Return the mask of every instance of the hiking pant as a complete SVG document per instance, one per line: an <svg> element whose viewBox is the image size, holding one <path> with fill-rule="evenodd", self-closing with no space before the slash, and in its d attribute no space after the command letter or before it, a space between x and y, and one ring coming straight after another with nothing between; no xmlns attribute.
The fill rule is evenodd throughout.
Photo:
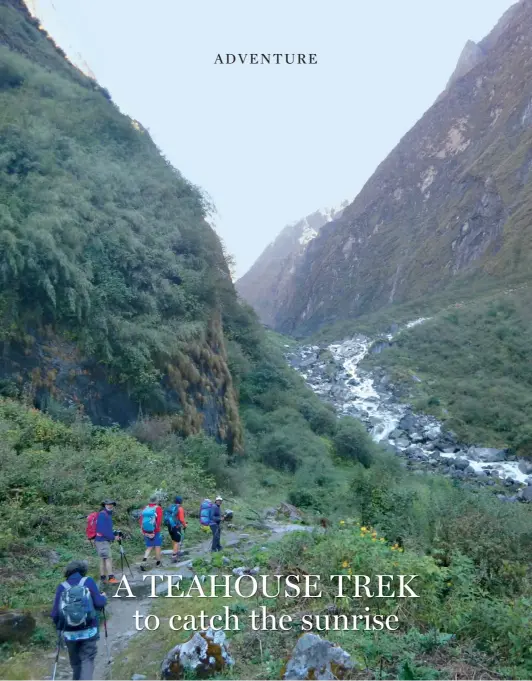
<svg viewBox="0 0 532 681"><path fill-rule="evenodd" d="M77 681L93 679L95 657L97 653L97 640L93 639L87 639L89 640L65 641L69 656L70 662L73 672L73 679Z"/></svg>
<svg viewBox="0 0 532 681"><path fill-rule="evenodd" d="M221 546L220 541L221 529L220 524L211 524L210 526L213 536L211 550L213 552L220 551L222 547Z"/></svg>

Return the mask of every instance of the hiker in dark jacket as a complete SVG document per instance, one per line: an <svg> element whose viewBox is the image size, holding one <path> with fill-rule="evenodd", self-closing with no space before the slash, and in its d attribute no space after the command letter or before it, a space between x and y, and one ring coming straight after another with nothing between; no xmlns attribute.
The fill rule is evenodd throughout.
<svg viewBox="0 0 532 681"><path fill-rule="evenodd" d="M91 680L93 676L95 659L97 652L97 643L99 639L98 620L97 616L88 620L84 628L70 631L66 630L62 631L63 624L60 614L61 594L65 591L67 583L70 587L78 585L84 580L83 584L90 592L95 610L102 610L107 602L106 596L100 593L94 579L86 576L88 567L86 561L73 561L66 566L65 574L66 581L59 585L56 590L51 616L58 631L62 633L68 652L74 680Z"/></svg>
<svg viewBox="0 0 532 681"><path fill-rule="evenodd" d="M223 519L220 508L223 500L221 496L217 496L214 504L211 508L210 519L210 526L213 536L211 550L213 552L221 551L222 548L220 543L221 529L221 522Z"/></svg>
<svg viewBox="0 0 532 681"><path fill-rule="evenodd" d="M107 499L102 502L102 509L98 515L96 526L95 546L100 560L100 580L104 585L107 580L109 584L117 584L118 582L113 573L112 568L111 543L115 541L115 536L113 530L112 513L116 505L116 501Z"/></svg>

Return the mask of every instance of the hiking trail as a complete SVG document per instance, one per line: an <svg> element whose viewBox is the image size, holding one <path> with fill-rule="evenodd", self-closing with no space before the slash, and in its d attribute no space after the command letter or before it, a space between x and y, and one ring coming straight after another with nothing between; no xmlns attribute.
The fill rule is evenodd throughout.
<svg viewBox="0 0 532 681"><path fill-rule="evenodd" d="M130 563L134 578L126 568L124 573L136 598L112 597L115 592L107 587L108 605L106 609L108 638L107 643L112 664L108 664L103 617L101 622L97 656L95 662L94 679L105 680L112 680L113 660L128 647L129 643L138 633L135 628L134 614L138 611L143 617L149 613L153 600L147 597L150 593L150 580L141 581L144 574L158 575L178 574L190 579L194 574L191 568L192 561L210 554L211 538L209 537L192 548L184 548L185 559L176 564L169 563L170 550L163 550L162 568L152 568L145 572L140 571L140 564ZM252 536L244 531L228 530L222 535L223 548L228 550L238 547L245 549L257 544L277 541L292 531L311 531L313 527L309 526L265 520L262 534ZM62 646L55 679L67 680L72 678L72 672L69 663L66 648ZM52 669L56 652L47 655ZM161 587L166 594L166 582L161 582ZM42 678L47 681L52 678L51 673ZM121 580L122 574L117 573L117 579Z"/></svg>

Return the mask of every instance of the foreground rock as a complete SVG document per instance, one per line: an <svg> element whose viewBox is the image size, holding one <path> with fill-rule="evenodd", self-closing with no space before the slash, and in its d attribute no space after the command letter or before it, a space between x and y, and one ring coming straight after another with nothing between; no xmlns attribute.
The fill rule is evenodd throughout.
<svg viewBox="0 0 532 681"><path fill-rule="evenodd" d="M234 661L230 655L226 641L226 637L223 631L215 631L209 629L205 631L195 633L187 642L175 646L167 655L161 666L161 678L169 680L183 679L192 676L196 678L208 678L222 672L228 667L233 665Z"/></svg>
<svg viewBox="0 0 532 681"><path fill-rule="evenodd" d="M283 679L303 680L314 679L318 680L345 679L349 671L353 670L355 666L350 656L346 651L315 634L305 633L299 639L286 666Z"/></svg>
<svg viewBox="0 0 532 681"><path fill-rule="evenodd" d="M525 502L532 502L532 486L527 486L527 487L520 489L518 493L517 498Z"/></svg>
<svg viewBox="0 0 532 681"><path fill-rule="evenodd" d="M19 611L2 611L0 614L0 643L13 642L23 642L28 640L34 632L36 624L35 620L31 614L26 613Z"/></svg>

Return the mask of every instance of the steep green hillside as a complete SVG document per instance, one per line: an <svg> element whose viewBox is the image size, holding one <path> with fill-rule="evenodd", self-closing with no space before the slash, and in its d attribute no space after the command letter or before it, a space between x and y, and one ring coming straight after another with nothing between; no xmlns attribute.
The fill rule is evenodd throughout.
<svg viewBox="0 0 532 681"><path fill-rule="evenodd" d="M219 240L206 220L208 208L202 194L164 159L143 127L119 112L99 87L72 68L15 2L0 3L3 43L0 49L0 327L3 349L0 371L4 394L30 393L40 407L52 400L79 405L98 423L127 425L144 413L173 414L176 431L195 432L201 427L237 449L242 446L235 394L227 364L223 331L228 308L237 309L235 294Z"/></svg>
<svg viewBox="0 0 532 681"><path fill-rule="evenodd" d="M433 414L440 418L465 441L512 448L521 456L532 457L532 291L527 287L504 294L496 295L472 303L460 302L435 315L433 319L398 335L392 347L366 359L366 366L383 368L391 373L393 379L406 387L408 398L414 401L415 407Z"/></svg>

